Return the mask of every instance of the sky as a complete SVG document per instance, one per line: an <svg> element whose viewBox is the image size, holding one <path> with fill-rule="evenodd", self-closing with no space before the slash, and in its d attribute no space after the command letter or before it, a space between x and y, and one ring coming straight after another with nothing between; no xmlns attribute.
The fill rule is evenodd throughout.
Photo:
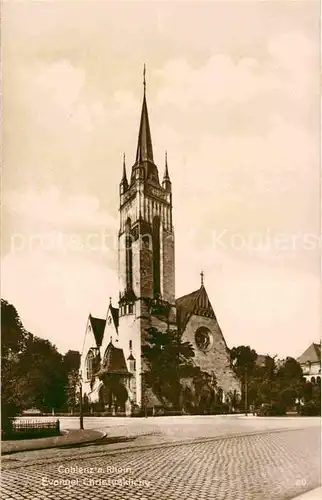
<svg viewBox="0 0 322 500"><path fill-rule="evenodd" d="M3 135L1 296L15 305L27 330L52 341L62 353L70 349L81 350L88 313L105 318L110 296L116 306L118 298L117 264L118 198L123 152L126 156L128 175L134 162L143 91L142 80L143 63L147 65L147 98L155 161L162 177L166 150L172 183L176 251L176 296L188 293L200 287L200 270L204 272L205 285L228 346L249 345L261 354L298 357L312 341L319 341L321 332L319 110L319 2L314 0L197 2L77 1L13 1L2 2Z"/></svg>

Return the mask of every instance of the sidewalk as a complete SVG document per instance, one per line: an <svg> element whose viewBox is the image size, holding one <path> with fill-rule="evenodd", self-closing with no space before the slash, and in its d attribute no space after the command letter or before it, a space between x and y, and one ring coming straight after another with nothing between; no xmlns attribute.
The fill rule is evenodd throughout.
<svg viewBox="0 0 322 500"><path fill-rule="evenodd" d="M5 455L25 451L38 450L50 448L70 446L94 442L103 438L106 436L105 432L92 430L69 430L65 431L63 435L52 437L31 439L2 441L1 446L1 454Z"/></svg>

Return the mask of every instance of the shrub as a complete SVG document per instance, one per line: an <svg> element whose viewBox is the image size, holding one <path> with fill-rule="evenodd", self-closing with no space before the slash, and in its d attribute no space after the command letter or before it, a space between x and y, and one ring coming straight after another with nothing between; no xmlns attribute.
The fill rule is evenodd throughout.
<svg viewBox="0 0 322 500"><path fill-rule="evenodd" d="M298 411L301 416L320 416L321 414L321 405L316 402L312 401L300 406Z"/></svg>
<svg viewBox="0 0 322 500"><path fill-rule="evenodd" d="M274 403L272 404L267 404L263 405L258 409L257 414L259 416L281 416L286 414L286 408L283 404L279 403Z"/></svg>

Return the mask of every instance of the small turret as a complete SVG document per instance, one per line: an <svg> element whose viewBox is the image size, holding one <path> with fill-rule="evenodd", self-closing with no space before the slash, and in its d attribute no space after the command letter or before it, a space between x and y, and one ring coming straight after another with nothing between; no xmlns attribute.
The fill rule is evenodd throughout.
<svg viewBox="0 0 322 500"><path fill-rule="evenodd" d="M171 191L171 183L168 170L167 153L166 151L165 153L165 170L163 179L162 184L162 186L165 190L170 191Z"/></svg>
<svg viewBox="0 0 322 500"><path fill-rule="evenodd" d="M125 154L123 154L123 173L122 178L120 184L120 195L124 194L124 193L128 188L129 187L127 178L126 169L125 158Z"/></svg>

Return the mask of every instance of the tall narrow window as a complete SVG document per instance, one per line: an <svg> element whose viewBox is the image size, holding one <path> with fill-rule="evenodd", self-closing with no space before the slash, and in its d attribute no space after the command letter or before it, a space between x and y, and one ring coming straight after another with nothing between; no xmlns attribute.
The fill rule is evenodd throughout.
<svg viewBox="0 0 322 500"><path fill-rule="evenodd" d="M132 287L132 274L133 276L132 267L132 246L131 225L131 221L128 217L126 224L126 242L125 240L126 246L126 285L127 289L131 289Z"/></svg>
<svg viewBox="0 0 322 500"><path fill-rule="evenodd" d="M86 359L86 379L89 380L92 378L93 372L93 360L94 356L92 351L89 351L87 356Z"/></svg>
<svg viewBox="0 0 322 500"><path fill-rule="evenodd" d="M153 285L154 297L158 297L160 294L160 219L157 215L153 220L153 225L152 229L153 237Z"/></svg>

